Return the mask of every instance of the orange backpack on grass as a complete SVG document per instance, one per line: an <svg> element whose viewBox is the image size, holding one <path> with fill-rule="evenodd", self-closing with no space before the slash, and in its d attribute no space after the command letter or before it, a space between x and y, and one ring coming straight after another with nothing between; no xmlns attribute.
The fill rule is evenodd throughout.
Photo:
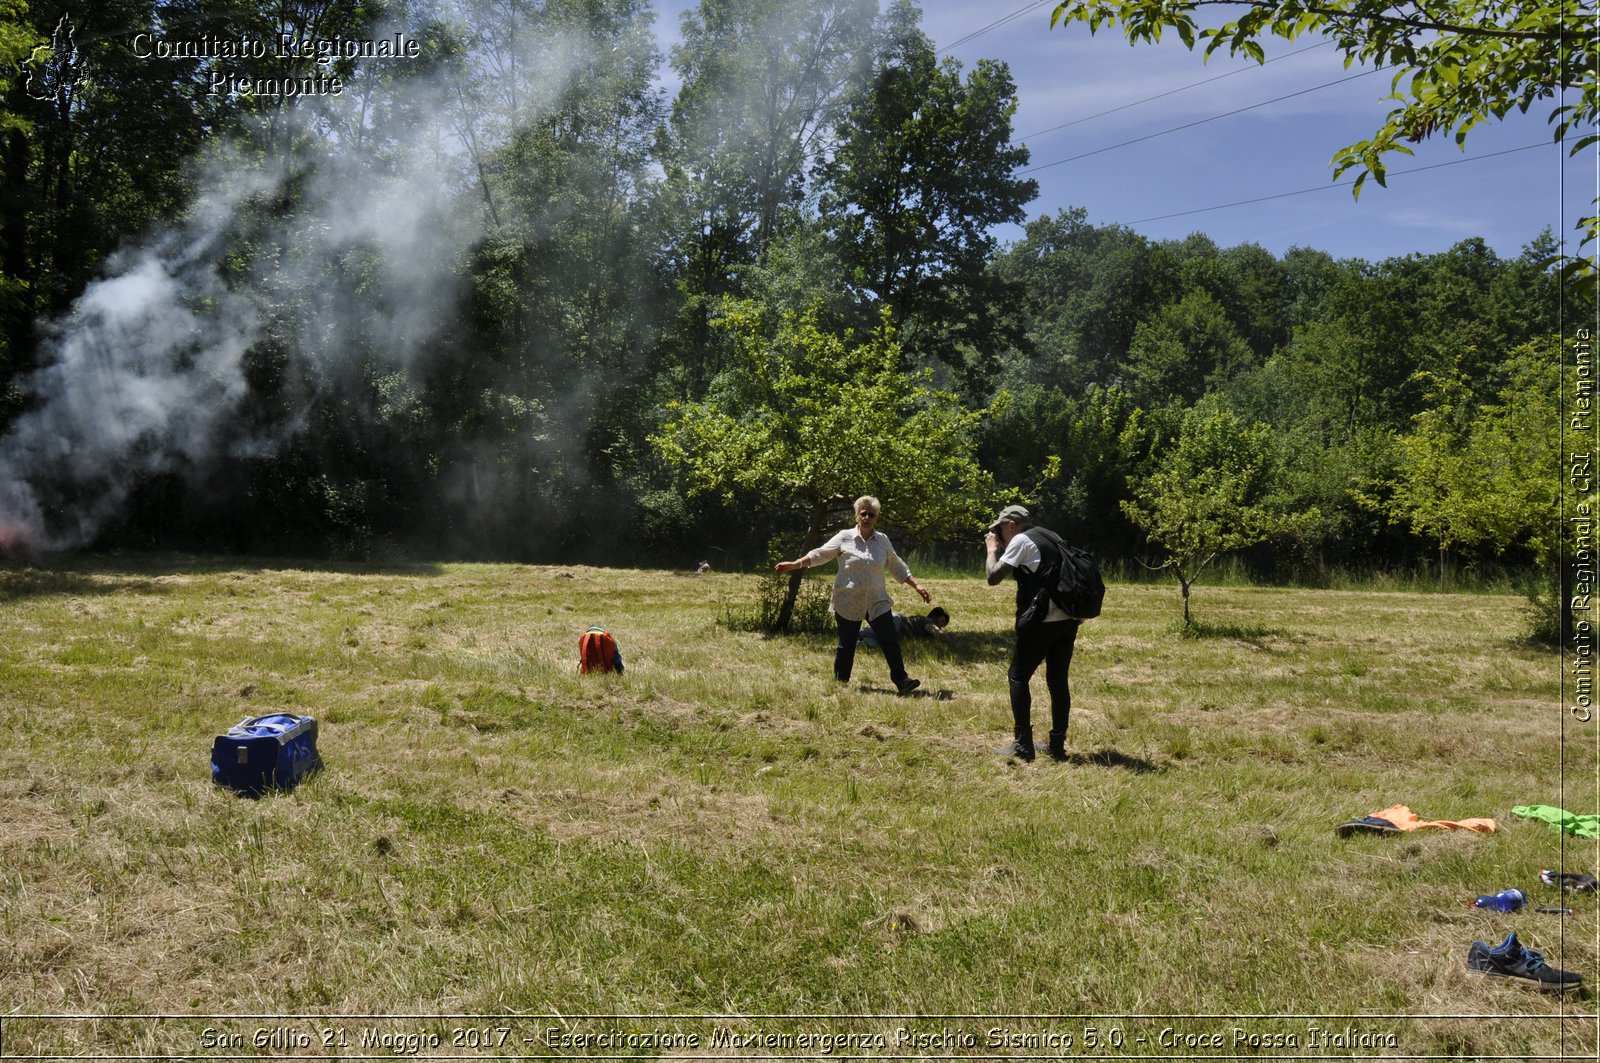
<svg viewBox="0 0 1600 1063"><path fill-rule="evenodd" d="M621 655L614 638L602 628L596 626L589 629L579 637L579 673L623 673L624 669Z"/></svg>

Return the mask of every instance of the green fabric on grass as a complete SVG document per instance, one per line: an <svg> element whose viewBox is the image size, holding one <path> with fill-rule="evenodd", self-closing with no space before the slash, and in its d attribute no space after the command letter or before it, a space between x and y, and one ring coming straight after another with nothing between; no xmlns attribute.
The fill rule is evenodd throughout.
<svg viewBox="0 0 1600 1063"><path fill-rule="evenodd" d="M1580 837L1591 838L1600 838L1600 815L1578 815L1556 807L1543 805L1513 807L1512 814L1523 818L1536 819L1549 823L1552 827Z"/></svg>

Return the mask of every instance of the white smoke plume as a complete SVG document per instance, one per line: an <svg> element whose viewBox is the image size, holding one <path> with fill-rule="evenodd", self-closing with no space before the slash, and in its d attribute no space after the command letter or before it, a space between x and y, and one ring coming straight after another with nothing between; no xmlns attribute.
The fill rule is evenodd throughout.
<svg viewBox="0 0 1600 1063"><path fill-rule="evenodd" d="M45 364L21 383L34 402L0 442L0 553L61 550L82 545L118 510L139 475L198 461L213 450L218 426L245 392L240 360L259 334L259 315L251 297L228 289L218 271L216 237L242 200L264 188L264 182L243 175L209 191L197 204L190 223L145 247L113 258L110 277L91 284L66 318L52 325L46 344ZM49 504L40 499L38 483L59 487Z"/></svg>
<svg viewBox="0 0 1600 1063"><path fill-rule="evenodd" d="M90 284L67 315L47 327L39 368L18 381L29 405L0 439L0 557L82 548L121 511L142 479L152 474L199 475L234 456L270 454L297 430L320 389L332 387L360 360L381 357L398 369L424 356L460 301L461 257L490 223L470 190L475 168L513 132L515 122L487 123L475 115L458 65L430 80L417 77L387 99L406 119L389 118L369 148L356 143L373 130L368 100L357 95L296 103L276 136L323 141L288 164L258 157L247 163L220 147L186 216L137 247L113 255L105 277ZM287 361L294 411L274 425L240 428L250 351L265 341ZM591 45L545 37L532 41L524 70L538 70L536 85L524 85L520 117L534 119L564 90ZM273 200L291 201L293 207L275 215Z"/></svg>

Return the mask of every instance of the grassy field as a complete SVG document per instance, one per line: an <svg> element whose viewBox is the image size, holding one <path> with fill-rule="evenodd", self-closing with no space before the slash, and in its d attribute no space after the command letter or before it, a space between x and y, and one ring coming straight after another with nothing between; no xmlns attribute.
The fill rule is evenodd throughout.
<svg viewBox="0 0 1600 1063"><path fill-rule="evenodd" d="M1116 585L1078 640L1069 763L1018 764L993 752L1010 736L1004 674L1011 592L974 577L928 581L955 620L950 644L907 647L919 696L894 698L880 656L863 650L851 685L831 680L831 639L731 633L715 617L749 596L752 576L492 565L345 568L165 557L0 568L0 1054L285 1055L859 1055L1548 1057L1595 1053L1594 995L1555 997L1465 972L1468 945L1514 931L1558 965L1600 979L1595 895L1568 896L1573 915L1469 911L1471 897L1517 885L1541 904L1564 903L1538 869L1595 870L1596 846L1509 815L1516 804L1596 812L1596 726L1572 723L1560 704L1560 658L1519 644L1522 602L1513 596L1198 587L1206 638L1177 638L1175 587ZM328 769L294 792L250 802L210 783L210 739L243 717L275 710L316 715ZM1334 825L1398 802L1430 820L1493 816L1500 830L1336 838ZM629 668L622 678L577 675L576 637L593 622L617 634ZM1036 721L1049 719L1037 678Z"/></svg>

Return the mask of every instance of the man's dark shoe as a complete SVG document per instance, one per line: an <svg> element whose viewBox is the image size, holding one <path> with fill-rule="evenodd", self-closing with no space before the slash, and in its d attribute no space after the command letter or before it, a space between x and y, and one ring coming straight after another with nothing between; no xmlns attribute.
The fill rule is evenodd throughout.
<svg viewBox="0 0 1600 1063"><path fill-rule="evenodd" d="M1467 961L1467 970L1496 977L1516 978L1532 983L1543 991L1560 992L1575 990L1581 987L1581 974L1550 967L1546 964L1542 953L1525 947L1517 939L1515 932L1510 932L1502 943L1492 948L1477 940L1470 946Z"/></svg>
<svg viewBox="0 0 1600 1063"><path fill-rule="evenodd" d="M1034 747L1030 744L1025 744L1019 740L1014 740L996 751L1000 756L1013 757L1028 763L1034 761L1036 756Z"/></svg>
<svg viewBox="0 0 1600 1063"><path fill-rule="evenodd" d="M1049 736L1046 754L1050 760L1060 763L1068 760L1064 745L1064 734L1051 733Z"/></svg>
<svg viewBox="0 0 1600 1063"><path fill-rule="evenodd" d="M1399 834L1401 830L1391 822L1376 816L1369 815L1358 820L1354 820L1343 823L1336 827L1336 834L1341 838L1349 837L1353 833Z"/></svg>
<svg viewBox="0 0 1600 1063"><path fill-rule="evenodd" d="M1569 891L1595 891L1600 888L1600 880L1596 876L1584 873L1549 870L1541 870L1539 874L1541 881L1550 885L1558 885Z"/></svg>
<svg viewBox="0 0 1600 1063"><path fill-rule="evenodd" d="M909 678L897 685L897 691L899 696L905 696L920 687L920 680L913 678Z"/></svg>

